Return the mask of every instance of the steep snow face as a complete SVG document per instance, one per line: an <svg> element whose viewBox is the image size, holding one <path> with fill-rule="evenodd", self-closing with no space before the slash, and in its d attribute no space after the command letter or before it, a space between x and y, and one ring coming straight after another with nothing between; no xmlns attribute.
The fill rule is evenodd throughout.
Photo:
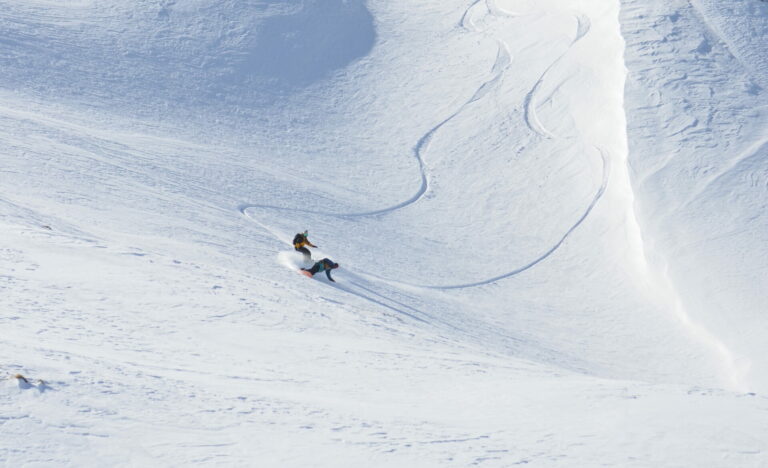
<svg viewBox="0 0 768 468"><path fill-rule="evenodd" d="M642 114L644 93L625 92L626 55L633 80L649 37L655 30L625 18L626 50L617 0L256 1L170 0L0 1L0 376L0 460L10 464L84 465L383 466L638 465L765 465L767 399L760 395L734 392L745 383L728 324L717 327L695 308L682 280L720 271L680 254L689 238L678 226L694 226L690 213L676 220L653 216L654 210L681 214L687 200L721 203L708 189L734 181L700 179L679 193L675 180L689 158L651 161L667 178L646 186L637 176L640 143L687 125L683 112ZM737 123L710 138L737 145L739 133L760 128L738 111L762 99L759 83L722 91L736 100L711 102L711 123L728 114ZM316 259L327 256L340 263L335 282L301 277L290 240L308 228ZM735 183L717 190L733 203L750 197ZM718 232L752 253L759 238ZM688 140L661 140L675 156L700 135L688 133ZM742 288L752 287L732 270L722 280ZM637 115L654 119L665 117L639 134ZM700 62L682 61L673 65L699 74ZM711 299L724 300L726 288L712 288ZM734 217L754 209L754 197ZM688 25L706 35L703 22Z"/></svg>
<svg viewBox="0 0 768 468"><path fill-rule="evenodd" d="M703 0L668 4L625 1L622 8L622 24L627 43L627 113L629 122L630 162L649 257L668 291L678 301L677 314L703 339L717 345L732 363L732 383L741 388L768 389L768 362L763 341L768 328L766 313L768 276L768 95L764 88L768 78L764 43L768 29L768 4L748 1L720 2Z"/></svg>
<svg viewBox="0 0 768 468"><path fill-rule="evenodd" d="M5 85L60 101L64 99L84 103L97 108L120 106L142 115L165 115L181 106L188 115L187 106L193 104L213 113L223 102L253 110L329 76L370 51L375 38L373 19L362 0L304 0L247 2L145 0L138 2L95 1L69 2L3 2L4 14L1 20L5 47L3 58L5 65L0 74Z"/></svg>

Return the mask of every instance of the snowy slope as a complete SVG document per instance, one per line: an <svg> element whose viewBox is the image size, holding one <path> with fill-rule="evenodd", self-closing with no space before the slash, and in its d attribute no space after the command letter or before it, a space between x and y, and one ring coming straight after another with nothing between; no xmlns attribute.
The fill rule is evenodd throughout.
<svg viewBox="0 0 768 468"><path fill-rule="evenodd" d="M768 32L768 5L758 2L734 2L726 8L721 2L701 1L670 6L648 6L641 2L627 2L622 14L629 48L637 52L626 55L630 74L627 85L631 166L647 248L660 278L678 301L678 312L703 339L719 343L733 363L734 378L742 388L765 389L768 384L768 362L764 350L768 278L768 204L768 98L763 87L768 85L768 69L761 41Z"/></svg>
<svg viewBox="0 0 768 468"><path fill-rule="evenodd" d="M331 1L87 0L63 2L0 2L0 324L0 460L9 465L250 466L760 466L766 464L765 332L766 240L765 53L756 45L768 30L765 6L744 0L725 8L715 2L555 1ZM294 233L309 228L317 259L327 255L340 263L335 283L298 276L289 243Z"/></svg>

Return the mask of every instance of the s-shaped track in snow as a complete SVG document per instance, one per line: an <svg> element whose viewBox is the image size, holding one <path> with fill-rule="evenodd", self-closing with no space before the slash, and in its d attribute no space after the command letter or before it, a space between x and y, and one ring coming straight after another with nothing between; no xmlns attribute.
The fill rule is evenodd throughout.
<svg viewBox="0 0 768 468"><path fill-rule="evenodd" d="M257 204L242 204L238 208L242 214L255 222L275 237L285 242L289 241L266 225L248 214L248 209L255 208L296 212L347 219L385 215L414 204L423 198L429 189L429 177L424 157L432 139L441 128L469 108L471 104L498 90L503 77L512 62L507 45L501 39L493 38L497 44L497 53L490 78L481 84L470 98L455 111L426 132L416 143L413 149L413 153L418 165L421 182L419 188L411 197L397 204L384 208L370 211L349 213L327 212ZM578 226L583 223L602 196L608 183L609 162L604 150L599 150L603 167L602 181L594 197L582 214L555 243L531 261L506 273L480 281L453 285L425 285L405 283L360 272L361 275L395 284L430 289L459 289L487 285L516 275L532 268L543 261L558 249ZM525 99L525 120L529 127L542 136L554 138L539 122L534 113L534 97L548 72L567 54L567 50L547 67ZM508 15L492 0L475 0L462 15L459 25L464 29L471 32L482 32L473 21L474 9L485 8L488 14L495 16ZM591 26L587 17L577 16L578 26L576 36L572 41L569 49L588 33Z"/></svg>
<svg viewBox="0 0 768 468"><path fill-rule="evenodd" d="M545 138L552 139L557 138L541 122L536 112L536 97L549 72L558 65L568 54L571 49L590 31L591 25L589 18L583 15L575 15L577 23L577 28L576 33L568 48L562 53L545 69L529 92L526 95L524 101L524 119L527 126L535 133Z"/></svg>

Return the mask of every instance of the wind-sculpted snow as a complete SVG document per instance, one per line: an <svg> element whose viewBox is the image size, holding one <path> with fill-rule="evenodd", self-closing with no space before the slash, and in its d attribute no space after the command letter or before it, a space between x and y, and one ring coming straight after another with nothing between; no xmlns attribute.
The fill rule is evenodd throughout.
<svg viewBox="0 0 768 468"><path fill-rule="evenodd" d="M609 1L515 0L277 0L0 1L0 430L0 466L205 466L326 467L393 466L766 466L768 400L757 391L766 356L760 292L764 290L766 112L758 47L746 39L762 37L746 3L672 2ZM331 283L322 272L309 279L296 271L310 264L290 244L295 233L308 229L313 261L328 257L340 264ZM733 23L751 32L737 37Z"/></svg>
<svg viewBox="0 0 768 468"><path fill-rule="evenodd" d="M131 113L163 115L176 115L182 105L193 104L222 119L227 118L222 105L236 103L243 112L252 112L327 79L370 51L375 41L373 19L362 0L290 0L241 3L204 0L191 2L159 0L148 0L140 3L112 1L96 2L0 2L6 12L0 20L0 44L6 44L6 53L0 56L0 79L18 89L50 99L57 98L96 108L122 108Z"/></svg>
<svg viewBox="0 0 768 468"><path fill-rule="evenodd" d="M257 30L245 59L236 58L235 65L236 75L232 78L245 82L252 76L263 79L273 80L278 87L293 86L305 86L326 77L334 71L344 67L354 60L367 54L373 46L375 38L373 19L363 1L326 0L294 1L274 0L265 4L265 9L276 8L285 9L280 14L269 16Z"/></svg>
<svg viewBox="0 0 768 468"><path fill-rule="evenodd" d="M768 32L768 6L753 2L738 2L727 7L721 2L697 1L679 8L653 7L636 2L625 2L623 14L630 53L627 59L630 75L628 85L630 153L645 232L657 266L667 278L690 322L718 339L728 358L733 381L742 388L765 388L766 360L761 337L766 331L764 318L768 232L765 202L768 192L767 95L761 88L768 75L763 63L764 49L758 45ZM652 23L659 36L651 41L643 31Z"/></svg>
<svg viewBox="0 0 768 468"><path fill-rule="evenodd" d="M768 39L768 3L763 1L743 2L736 6L713 0L692 0L691 5L702 22L713 35L712 39L719 41L747 72L750 78L758 88L768 89L768 56L765 52L765 44ZM699 45L703 51L712 46L705 39ZM753 87L752 92L759 91Z"/></svg>

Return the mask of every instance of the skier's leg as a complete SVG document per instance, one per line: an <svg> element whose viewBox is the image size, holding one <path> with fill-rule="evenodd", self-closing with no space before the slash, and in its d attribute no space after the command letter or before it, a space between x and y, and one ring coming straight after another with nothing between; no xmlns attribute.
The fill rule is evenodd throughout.
<svg viewBox="0 0 768 468"><path fill-rule="evenodd" d="M307 248L302 246L303 247L301 247L294 249L302 253L304 257L304 261L307 262L311 261L311 253Z"/></svg>

